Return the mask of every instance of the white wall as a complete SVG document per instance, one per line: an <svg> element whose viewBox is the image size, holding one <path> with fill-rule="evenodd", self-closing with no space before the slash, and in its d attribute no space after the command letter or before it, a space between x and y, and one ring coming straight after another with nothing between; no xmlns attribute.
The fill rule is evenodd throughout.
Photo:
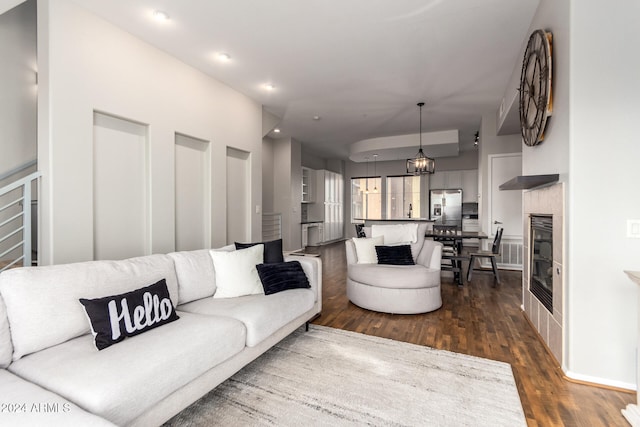
<svg viewBox="0 0 640 427"><path fill-rule="evenodd" d="M252 153L252 166L257 172L261 168L262 120L261 106L250 99L86 11L69 0L44 1L38 4L39 80L38 154L43 174L42 187L41 259L44 264L60 263L92 259L93 246L93 172L92 168L93 112L97 110L148 125L150 202L150 253L165 253L175 249L174 136L176 132L211 142L211 186L212 192L211 243L214 248L226 243L226 148L231 147ZM251 206L262 205L261 173L251 173ZM251 239L259 239L261 235L261 216L251 213Z"/></svg>
<svg viewBox="0 0 640 427"><path fill-rule="evenodd" d="M268 213L279 213L274 210L274 143L271 138L265 137L262 144L262 198L263 212Z"/></svg>
<svg viewBox="0 0 640 427"><path fill-rule="evenodd" d="M640 239L626 238L626 219L640 219L640 200L638 189L640 181L638 130L640 87L638 76L640 58L628 50L633 46L640 46L640 28L636 22L640 12L640 3L636 1L592 2L573 1L571 5L571 26L570 77L559 81L556 87L569 86L571 107L569 121L569 177L570 185L568 285L568 341L567 368L573 376L624 386L636 384L637 318L637 288L623 273L623 269L640 270ZM593 30L596 22L599 30Z"/></svg>
<svg viewBox="0 0 640 427"><path fill-rule="evenodd" d="M301 146L299 142L291 138L273 139L273 162L274 202L274 211L282 214L282 229L283 249L288 250L301 249L301 203L302 199L301 182Z"/></svg>
<svg viewBox="0 0 640 427"><path fill-rule="evenodd" d="M638 99L640 91L637 75L640 64L638 56L629 53L629 47L640 45L640 32L635 21L640 11L640 3L631 1L597 2L542 0L529 31L542 28L553 32L553 84L554 110L543 144L523 148L523 174L559 173L565 184L567 203L564 222L566 239L564 346L563 369L568 376L581 380L633 389L636 385L637 318L637 289L622 271L626 269L640 270L640 240L626 238L626 220L640 218L640 200L636 184L640 181L640 146L637 142ZM519 75L520 63L513 72Z"/></svg>
<svg viewBox="0 0 640 427"><path fill-rule="evenodd" d="M36 159L36 140L37 70L36 47L36 0L30 0L0 15L0 56L2 63L0 70L0 175L10 172Z"/></svg>

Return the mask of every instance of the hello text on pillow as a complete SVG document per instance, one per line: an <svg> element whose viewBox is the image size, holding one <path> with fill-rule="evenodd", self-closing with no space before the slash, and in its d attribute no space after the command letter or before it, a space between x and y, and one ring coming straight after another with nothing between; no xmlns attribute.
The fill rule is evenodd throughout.
<svg viewBox="0 0 640 427"><path fill-rule="evenodd" d="M80 298L80 302L84 307L90 322L96 348L102 350L127 338L134 336L179 319L174 307L170 299L165 278L152 285L122 294L93 299Z"/></svg>

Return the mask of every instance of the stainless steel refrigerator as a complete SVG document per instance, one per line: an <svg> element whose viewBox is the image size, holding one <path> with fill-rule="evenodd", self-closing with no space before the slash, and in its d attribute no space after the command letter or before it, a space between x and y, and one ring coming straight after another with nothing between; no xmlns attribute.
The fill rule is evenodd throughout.
<svg viewBox="0 0 640 427"><path fill-rule="evenodd" d="M447 189L445 190L430 190L430 219L434 221L438 225L456 225L461 227L462 219L462 189Z"/></svg>

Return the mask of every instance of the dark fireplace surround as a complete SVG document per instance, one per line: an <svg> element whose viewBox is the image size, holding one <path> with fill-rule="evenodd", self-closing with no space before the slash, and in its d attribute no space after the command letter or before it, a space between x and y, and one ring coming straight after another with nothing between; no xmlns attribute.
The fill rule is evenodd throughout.
<svg viewBox="0 0 640 427"><path fill-rule="evenodd" d="M530 234L530 275L529 288L531 292L542 304L549 312L553 312L553 215L531 215L530 220L531 227Z"/></svg>

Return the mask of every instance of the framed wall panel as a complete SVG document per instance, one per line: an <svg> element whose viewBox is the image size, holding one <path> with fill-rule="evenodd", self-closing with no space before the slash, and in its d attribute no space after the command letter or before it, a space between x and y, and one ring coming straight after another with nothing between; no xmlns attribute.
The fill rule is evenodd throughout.
<svg viewBox="0 0 640 427"><path fill-rule="evenodd" d="M120 259L149 254L150 249L149 232L148 161L147 126L133 121L94 111L93 171L94 245L94 259Z"/></svg>

